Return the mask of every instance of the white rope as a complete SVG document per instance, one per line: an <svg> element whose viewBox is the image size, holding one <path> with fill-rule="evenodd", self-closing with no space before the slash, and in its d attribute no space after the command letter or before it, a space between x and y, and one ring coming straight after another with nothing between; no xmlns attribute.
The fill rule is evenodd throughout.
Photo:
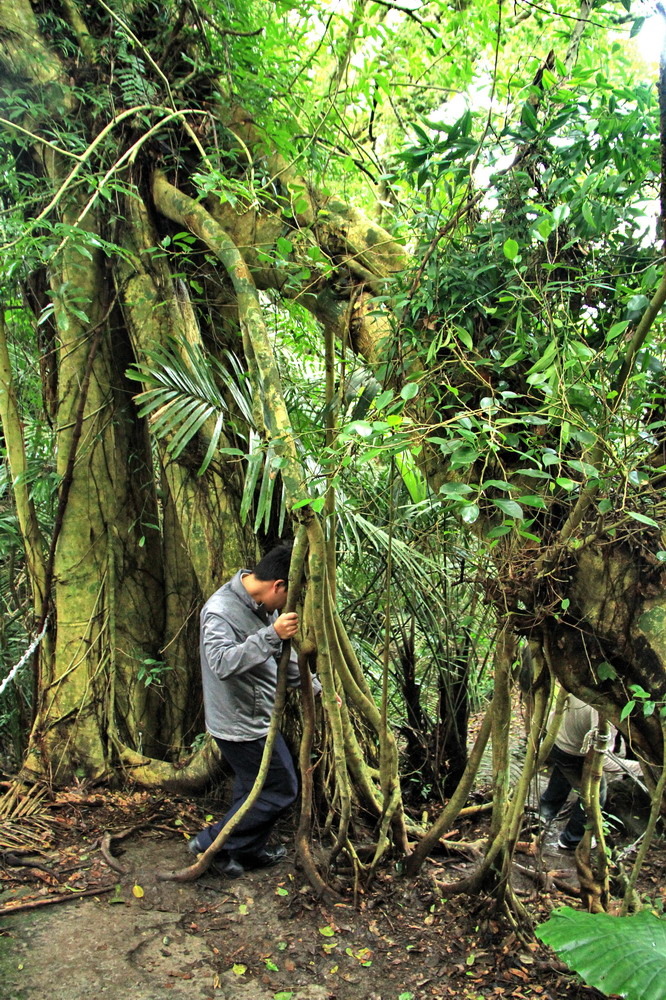
<svg viewBox="0 0 666 1000"><path fill-rule="evenodd" d="M35 638L21 658L15 665L9 673L0 684L0 697L10 682L14 680L20 670L28 660L39 644L47 631L48 625L48 616L47 616L40 634Z"/></svg>
<svg viewBox="0 0 666 1000"><path fill-rule="evenodd" d="M607 733L602 735L597 728L593 728L586 734L581 747L581 754L586 755L592 745L597 752L607 753L611 742L615 739L615 734L610 728Z"/></svg>

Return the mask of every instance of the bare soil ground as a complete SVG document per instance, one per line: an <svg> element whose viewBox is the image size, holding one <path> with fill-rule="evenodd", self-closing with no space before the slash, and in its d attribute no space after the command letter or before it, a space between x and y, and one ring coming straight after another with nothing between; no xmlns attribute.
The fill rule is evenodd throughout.
<svg viewBox="0 0 666 1000"><path fill-rule="evenodd" d="M417 881L408 881L389 865L370 888L338 905L323 905L293 863L293 849L284 864L231 881L209 873L191 884L159 881L157 870L187 866L186 838L201 827L211 806L137 793L124 796L73 791L59 795L39 820L21 819L3 827L3 845L40 836L40 855L32 857L51 871L13 865L16 855L5 851L0 869L0 999L5 1000L78 1000L99 995L112 1000L353 1000L420 1000L455 997L465 1000L494 997L588 1000L601 995L579 984L537 942L525 944L494 913L487 897L442 899L433 880L452 881L469 869L469 862L454 854L432 859ZM575 882L572 859L555 849L552 835L543 852L518 857L523 867ZM535 877L518 872L521 897L539 918L553 905L575 902L556 892L555 899L536 888ZM134 832L115 843L114 854L126 875L110 869L98 848L104 832L130 829ZM11 913L17 905L30 906L50 898L51 905ZM460 835L473 840L477 832L472 826ZM282 837L289 844L287 826Z"/></svg>

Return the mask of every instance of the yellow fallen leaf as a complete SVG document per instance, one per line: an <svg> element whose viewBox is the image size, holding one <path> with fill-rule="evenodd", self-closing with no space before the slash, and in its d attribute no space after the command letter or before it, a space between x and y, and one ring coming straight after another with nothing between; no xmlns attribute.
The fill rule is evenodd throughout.
<svg viewBox="0 0 666 1000"><path fill-rule="evenodd" d="M235 975L240 976L244 974L247 970L247 966L240 964L234 964L232 971Z"/></svg>
<svg viewBox="0 0 666 1000"><path fill-rule="evenodd" d="M144 898L144 891L142 887L138 884L134 884L132 891L134 896L137 898Z"/></svg>

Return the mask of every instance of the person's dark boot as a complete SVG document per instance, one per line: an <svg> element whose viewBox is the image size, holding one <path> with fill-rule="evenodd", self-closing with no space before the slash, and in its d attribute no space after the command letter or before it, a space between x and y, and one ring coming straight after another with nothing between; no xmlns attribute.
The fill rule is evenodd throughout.
<svg viewBox="0 0 666 1000"><path fill-rule="evenodd" d="M245 874L245 868L240 861L226 853L225 851L220 851L210 865L210 870L216 874L225 876L229 878L238 878ZM206 849L200 842L197 835L187 843L187 848L190 853L196 856L204 852Z"/></svg>
<svg viewBox="0 0 666 1000"><path fill-rule="evenodd" d="M232 856L244 869L254 870L273 866L281 862L285 857L287 852L284 845L280 844L279 845L267 846L256 852L244 854L239 852Z"/></svg>
<svg viewBox="0 0 666 1000"><path fill-rule="evenodd" d="M222 875L228 878L239 878L245 874L245 867L236 859L222 852L220 852L211 864L210 869L218 875Z"/></svg>

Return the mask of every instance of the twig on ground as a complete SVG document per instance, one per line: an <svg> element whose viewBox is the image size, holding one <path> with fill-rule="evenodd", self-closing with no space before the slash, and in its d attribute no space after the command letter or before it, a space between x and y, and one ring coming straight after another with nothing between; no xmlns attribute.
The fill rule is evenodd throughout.
<svg viewBox="0 0 666 1000"><path fill-rule="evenodd" d="M109 885L77 891L66 894L52 895L48 897L11 906L4 906L0 907L0 914L7 914L35 909L43 906L65 902L86 896L93 896L107 893L115 889L115 885Z"/></svg>
<svg viewBox="0 0 666 1000"><path fill-rule="evenodd" d="M114 841L125 839L134 833L148 827L154 829L151 817L142 823L117 831L107 831L100 840L100 851L107 865L120 874L125 875L130 872L117 862L111 853L111 846Z"/></svg>

